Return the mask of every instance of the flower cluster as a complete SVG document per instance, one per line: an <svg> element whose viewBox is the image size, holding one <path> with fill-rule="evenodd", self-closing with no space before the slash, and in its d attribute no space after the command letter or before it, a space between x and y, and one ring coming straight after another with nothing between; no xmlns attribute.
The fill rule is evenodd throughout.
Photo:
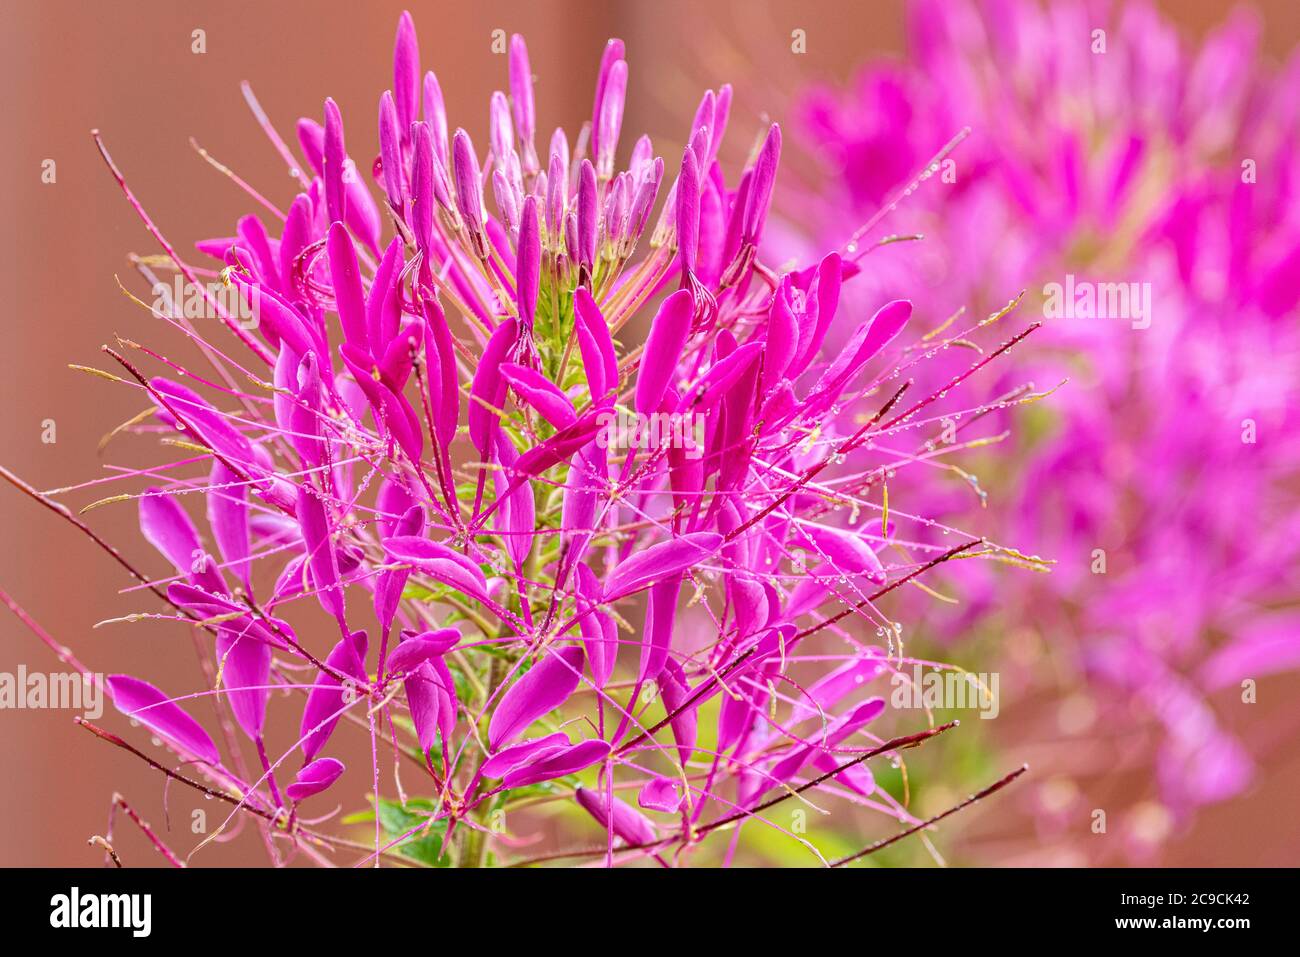
<svg viewBox="0 0 1300 957"><path fill-rule="evenodd" d="M1040 794L1045 834L1082 834L1100 798L1095 772L1111 780L1135 769L1141 782L1126 831L1132 851L1145 853L1202 804L1238 795L1252 778L1252 756L1229 725L1246 723L1239 706L1259 679L1300 664L1296 594L1299 510L1294 483L1300 452L1294 437L1300 375L1300 220L1296 57L1279 73L1259 65L1257 21L1239 12L1194 50L1144 2L1108 12L1085 2L915 3L910 9L911 60L867 68L850 94L815 89L804 99L804 118L836 171L851 220L824 203L823 235L834 235L904 191L911 174L969 126L970 137L936 163L931 187L908 197L898 213L927 240L872 254L872 271L857 293L876 296L905 285L950 308L996 300L1009 282L1042 300L1046 323L1030 372L1051 383L1070 378L1045 415L1001 449L999 486L1017 488L1015 538L1059 562L1050 576L968 576L964 595L973 611L952 635L1038 633L1037 652L1017 655L1009 641L1005 660L1026 662L1020 681L1050 693L1061 711L1009 729L1018 754L1038 742L1058 758ZM1053 295L1141 284L1151 308L1110 316L1101 308L1055 310ZM931 505L954 500L942 483L932 483ZM1089 856L1109 853L1103 842L1079 842ZM992 382L995 395L1016 385Z"/></svg>
<svg viewBox="0 0 1300 957"><path fill-rule="evenodd" d="M266 213L239 218L235 236L200 242L211 268L182 261L144 212L110 159L108 165L177 270L248 353L237 358L192 309L154 308L156 316L199 348L213 370L203 373L146 346L105 350L126 372L107 376L143 391L151 411L123 431L163 432L187 457L160 469L123 469L114 481L149 479L138 499L140 527L175 574L137 577L176 613L197 634L212 687L173 695L135 676L106 679L115 706L150 730L239 812L255 817L278 861L285 846L320 861L347 846L369 851L363 859L484 864L519 843L516 810L563 804L586 812L588 855L680 861L710 835L755 821L822 853L762 810L814 787L917 828L923 823L874 779L868 762L945 730L923 726L890 741L871 730L887 706L876 680L896 668L900 626L881 611L880 599L948 559L1003 555L1003 547L981 539L917 542L902 490L890 508L886 484L900 462L889 444L934 425L932 407L1025 334L978 358L924 397L906 394L923 355L886 360L913 313L903 298L846 315L840 290L862 273L835 250L792 270L772 269L760 253L783 145L779 127L768 128L734 184L717 159L733 102L729 86L703 94L673 173L642 136L618 168L628 70L623 43L611 39L601 58L591 121L573 141L559 129L539 151L528 50L518 35L509 42L509 91L491 96L489 152L482 158L464 129L451 130L437 76L422 72L413 24L403 15L397 32L393 87L379 99L377 158L355 161L337 104L296 126L301 164L246 87L251 109L301 189L286 210L243 183ZM375 845L357 845L298 812L344 777L338 731L351 725L369 734ZM193 698L210 700L222 721L222 745L191 715ZM613 420L655 423L655 441L621 441ZM239 315L201 282L208 278L240 291ZM268 715L292 713L297 732L285 740ZM389 745L396 799L380 797ZM186 503L207 505L202 534ZM241 735L256 748L257 766L241 757Z"/></svg>

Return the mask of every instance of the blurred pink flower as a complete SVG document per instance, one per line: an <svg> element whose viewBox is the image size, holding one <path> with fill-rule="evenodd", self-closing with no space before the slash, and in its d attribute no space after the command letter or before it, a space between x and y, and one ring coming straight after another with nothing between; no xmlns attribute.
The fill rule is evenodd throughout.
<svg viewBox="0 0 1300 957"><path fill-rule="evenodd" d="M814 89L802 101L803 124L841 191L809 197L819 241L841 238L906 192L904 199L845 252L864 272L851 295L879 299L900 288L925 289L932 325L960 307L988 311L1022 288L1047 319L1037 350L1015 369L1043 388L1069 378L1045 412L1025 419L990 464L998 478L985 482L1001 516L1016 516L1010 539L1058 563L1049 576L962 571L963 597L972 612L951 635L1033 625L1101 707L1094 723L1078 733L1132 738L1137 712L1163 730L1148 766L1159 793L1176 814L1240 793L1252 777L1250 749L1224 726L1224 712L1240 699L1241 684L1300 664L1300 510L1296 480L1300 457L1300 152L1300 54L1279 71L1262 65L1256 18L1238 10L1198 48L1189 48L1150 5L996 0L981 4L918 1L909 6L910 57L865 69L850 90ZM1061 291L1110 292L1109 283L1137 283L1135 297L1120 315L1057 308ZM932 473L930 504L956 501L945 473ZM1064 697L1071 682L1044 666L1037 680ZM878 244L893 231L925 234L923 242ZM983 398L994 398L1019 384L1005 375ZM994 434L1011 419L995 412L983 434ZM904 189L938 155L919 190ZM967 126L970 135L949 153L940 151Z"/></svg>

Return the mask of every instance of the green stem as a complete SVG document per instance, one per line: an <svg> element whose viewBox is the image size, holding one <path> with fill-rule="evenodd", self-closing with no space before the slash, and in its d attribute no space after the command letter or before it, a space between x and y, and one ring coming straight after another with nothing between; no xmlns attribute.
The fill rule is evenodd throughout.
<svg viewBox="0 0 1300 957"><path fill-rule="evenodd" d="M482 830L466 827L464 833L458 865L463 868L480 868L484 866L487 846L487 833ZM482 824L482 812L477 810L472 815L476 822Z"/></svg>

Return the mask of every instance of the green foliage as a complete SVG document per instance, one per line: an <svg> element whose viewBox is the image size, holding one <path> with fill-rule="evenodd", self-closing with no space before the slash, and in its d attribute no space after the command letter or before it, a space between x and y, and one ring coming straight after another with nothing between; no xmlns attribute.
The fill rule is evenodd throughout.
<svg viewBox="0 0 1300 957"><path fill-rule="evenodd" d="M381 829L385 838L390 841L421 827L394 848L401 855L428 866L440 868L450 867L453 863L450 854L442 852L447 826L446 820L429 822L429 818L436 810L434 803L428 799L410 798L404 806L398 802L381 798L378 803L378 814ZM343 824L356 824L374 822L375 810L367 810L343 818Z"/></svg>

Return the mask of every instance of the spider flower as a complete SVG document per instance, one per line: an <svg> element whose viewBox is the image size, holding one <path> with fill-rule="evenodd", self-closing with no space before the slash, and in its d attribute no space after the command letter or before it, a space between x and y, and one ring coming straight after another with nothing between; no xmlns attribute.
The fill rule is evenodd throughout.
<svg viewBox="0 0 1300 957"><path fill-rule="evenodd" d="M865 270L854 295L885 296L906 285L950 312L997 299L1009 285L1026 289L1047 320L1033 361L1016 369L1050 385L1069 378L1050 408L991 462L1016 518L1016 541L1058 561L1051 576L991 576L974 566L962 580L968 615L933 625L955 639L993 632L1040 633L1054 666L1022 668L1021 681L1061 701L1060 717L1017 721L1006 737L1018 747L1031 747L1033 725L1070 736L1047 782L1044 820L1054 834L1068 803L1073 822L1061 836L1082 832L1101 786L1084 764L1121 774L1137 760L1136 850L1144 854L1203 804L1239 795L1254 775L1251 748L1229 728L1248 725L1248 685L1300 664L1295 478L1300 449L1294 438L1300 376L1300 225L1296 56L1280 71L1263 65L1255 17L1241 10L1193 49L1150 6L1002 0L985 4L917 2L910 7L911 56L903 62L869 66L847 93L816 88L803 100L803 116L840 188L818 196L822 236L835 236L905 194L888 227L926 234L924 243L883 245L883 219L860 237L850 258ZM925 455L962 445L969 419L931 437ZM929 499L934 515L956 500L951 482L933 481ZM1026 383L1003 376L985 398L1017 393ZM1154 747L1139 747L1139 728L1153 728ZM930 173L923 189L908 191L918 169ZM944 147L967 126L971 133L954 151Z"/></svg>
<svg viewBox="0 0 1300 957"><path fill-rule="evenodd" d="M881 676L896 666L886 595L944 560L1000 550L988 541L912 544L901 562L884 548L919 520L870 496L895 459L879 440L916 433L938 395L912 396L896 353L914 310L902 297L849 311L840 294L857 273L833 250L794 270L775 270L764 256L765 221L780 184L781 130L771 125L745 168L727 174L717 156L731 116L730 87L704 93L682 154L668 162L622 128L629 68L623 42L610 40L600 60L591 123L539 140L528 53L522 37L510 39L508 90L491 95L486 153L448 115L437 75L424 72L411 18L401 17L391 87L377 99L377 145L363 146L370 118L344 117L332 99L296 126L301 163L246 88L255 115L299 186L285 210L248 187L261 209L239 219L233 236L200 242L208 266L172 262L192 282L209 275L238 291L252 323L213 307L238 342L165 308L157 317L200 346L213 369L199 373L151 348L116 357L151 405L154 421L132 429L169 431L189 458L151 477L139 501L141 531L166 560L170 577L144 580L202 637L225 734L219 746L193 715L195 694L170 696L139 677L113 676L108 686L117 705L224 789L267 830L286 830L301 854L340 848L298 812L351 780L339 757L344 733L369 732L373 768L363 785L375 805L374 863L393 855L479 865L518 846L532 806L567 805L583 813L597 859L681 861L724 823L782 829L755 809L814 786L912 825L916 818L874 779L865 759L883 753ZM372 793L392 752L394 799ZM953 377L952 387L977 374L1005 346ZM200 528L184 505L205 498L207 527ZM240 757L240 735L254 744L260 768ZM823 350L833 329L847 349Z"/></svg>

